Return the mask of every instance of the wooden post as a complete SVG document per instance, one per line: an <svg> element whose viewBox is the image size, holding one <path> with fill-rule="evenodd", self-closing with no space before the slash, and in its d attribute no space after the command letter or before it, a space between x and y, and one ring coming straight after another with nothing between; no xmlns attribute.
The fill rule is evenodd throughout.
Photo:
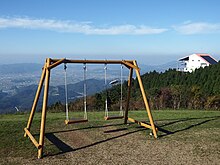
<svg viewBox="0 0 220 165"><path fill-rule="evenodd" d="M29 118L27 125L26 129L27 127L27 130L31 131L30 130L30 129L33 119L37 105L40 95L42 89L43 83L45 79L46 67L45 69L46 65L47 64L45 64L43 69L40 81L38 87L35 98L33 104L31 112ZM27 137L25 136L27 135L25 131L24 137Z"/></svg>
<svg viewBox="0 0 220 165"><path fill-rule="evenodd" d="M148 103L145 92L141 78L140 73L140 71L136 69L134 70L136 70L136 74L139 84L142 95L146 109L146 111L147 111L150 122L152 129L154 137L157 138L157 134L153 119ZM133 61L134 65L138 67L136 61Z"/></svg>
<svg viewBox="0 0 220 165"><path fill-rule="evenodd" d="M131 87L133 72L133 68L130 68L130 71L128 79L128 83L127 96L126 105L124 117L124 124L127 124L128 117L128 113L130 98Z"/></svg>
<svg viewBox="0 0 220 165"><path fill-rule="evenodd" d="M43 101L42 110L41 124L40 131L39 144L41 147L42 148L38 149L38 158L41 158L43 153L44 137L45 133L45 129L46 115L47 108L48 96L49 85L50 73L50 69L48 68L47 67L51 66L50 65L50 58L47 58L46 63L46 75L45 81Z"/></svg>

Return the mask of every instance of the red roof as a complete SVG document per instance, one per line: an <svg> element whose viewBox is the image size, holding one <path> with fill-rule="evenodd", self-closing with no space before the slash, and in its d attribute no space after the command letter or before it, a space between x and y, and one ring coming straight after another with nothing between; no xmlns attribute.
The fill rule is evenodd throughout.
<svg viewBox="0 0 220 165"><path fill-rule="evenodd" d="M206 53L195 53L195 54L207 62L207 63L212 64L216 64L219 62L216 60L210 55ZM189 56L185 56L187 57L184 57L178 60L181 61L188 61L189 60Z"/></svg>
<svg viewBox="0 0 220 165"><path fill-rule="evenodd" d="M215 64L219 62L212 57L210 56L212 55L206 54L197 54L196 52L196 55L200 57L208 63L211 64Z"/></svg>

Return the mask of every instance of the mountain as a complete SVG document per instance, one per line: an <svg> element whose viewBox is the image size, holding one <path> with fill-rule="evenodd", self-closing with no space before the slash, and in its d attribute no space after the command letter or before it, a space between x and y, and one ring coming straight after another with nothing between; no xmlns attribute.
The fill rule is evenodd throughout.
<svg viewBox="0 0 220 165"><path fill-rule="evenodd" d="M21 111L30 110L32 103L34 99L37 88L37 85L30 85L24 87L18 88L14 88L14 90L13 94L9 94L5 92L1 91L0 92L0 113L7 113L14 112L16 111L15 107L17 107ZM52 104L56 102L60 101L64 103L65 101L65 90L64 85L61 85L57 86L50 86L49 90L49 94L48 105ZM73 84L69 84L67 85L68 93L68 101L71 101L78 98L83 97L83 92L84 82L83 81ZM89 79L87 81L87 95L91 95L101 91L104 89L104 85L103 80ZM38 107L42 105L42 93L41 96L39 100L39 105Z"/></svg>

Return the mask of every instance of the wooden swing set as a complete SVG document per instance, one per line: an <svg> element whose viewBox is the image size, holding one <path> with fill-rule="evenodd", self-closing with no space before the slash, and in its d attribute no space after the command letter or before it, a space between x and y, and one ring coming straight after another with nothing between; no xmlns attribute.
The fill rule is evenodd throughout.
<svg viewBox="0 0 220 165"><path fill-rule="evenodd" d="M138 124L146 128L151 129L155 138L157 138L157 129L154 123L150 108L149 107L144 88L142 82L140 74L140 70L135 60L78 60L64 59L66 58L60 59L55 59L47 58L43 68L42 73L38 87L32 107L29 118L27 123L27 127L24 128L25 134L24 132L24 137L28 137L36 147L38 150L38 158L42 158L45 134L45 130L46 116L48 99L48 95L50 78L50 74L51 70L59 65L64 64L65 76L65 85L66 107L66 117L65 124L79 123L88 121L87 117L86 100L86 64L105 64L105 85L107 88L107 82L106 78L107 72L107 64L121 64L121 91L120 110L120 114L117 116L108 116L108 102L107 97L105 103L105 115L104 120L119 119L124 119L124 124L127 124L128 121ZM66 65L67 63L84 64L84 95L83 93L84 99L84 117L81 119L70 119L69 117L67 89L67 80L66 69L67 69ZM142 95L145 106L149 120L150 124L143 123L132 118L128 117L129 104L131 89L131 85L133 73L133 70L135 70L137 78ZM40 130L39 143L33 136L30 131L31 126L39 99L43 85L44 87L43 101L41 119ZM129 69L128 83L127 86L127 95L125 109L123 112L122 107L122 72L123 66Z"/></svg>

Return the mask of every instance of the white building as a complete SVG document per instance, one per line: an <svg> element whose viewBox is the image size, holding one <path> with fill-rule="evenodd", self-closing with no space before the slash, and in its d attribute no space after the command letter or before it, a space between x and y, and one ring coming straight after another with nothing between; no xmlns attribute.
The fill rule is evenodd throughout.
<svg viewBox="0 0 220 165"><path fill-rule="evenodd" d="M190 72L191 72L198 68L208 66L213 64L217 64L219 62L216 60L208 54L193 54L186 57L182 57L184 58L179 59L178 68L179 71Z"/></svg>

